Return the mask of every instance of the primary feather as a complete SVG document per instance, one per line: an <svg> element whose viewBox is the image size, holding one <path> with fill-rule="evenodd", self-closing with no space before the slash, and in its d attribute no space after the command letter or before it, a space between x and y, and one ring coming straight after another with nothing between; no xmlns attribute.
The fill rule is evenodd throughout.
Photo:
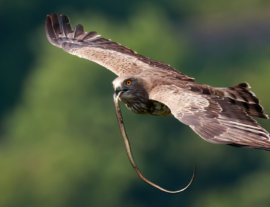
<svg viewBox="0 0 270 207"><path fill-rule="evenodd" d="M158 61L153 60L146 57L138 54L133 50L119 44L108 39L103 38L94 31L88 33L84 32L83 25L77 25L73 31L68 17L64 15L60 15L60 25L56 13L46 16L45 29L48 40L50 41L50 43L64 50L69 53L95 62L105 67L113 72L118 76L125 75L135 75L140 73L146 70L153 70L160 69L170 71L177 74L182 80L193 81L193 79L179 72L165 63Z"/></svg>

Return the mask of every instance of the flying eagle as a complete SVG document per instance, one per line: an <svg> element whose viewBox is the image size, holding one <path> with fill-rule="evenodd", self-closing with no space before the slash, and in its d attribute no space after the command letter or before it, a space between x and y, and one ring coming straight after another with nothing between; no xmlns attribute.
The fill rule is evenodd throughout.
<svg viewBox="0 0 270 207"><path fill-rule="evenodd" d="M256 122L252 117L268 118L254 93L249 90L250 86L246 83L241 83L232 87L222 88L217 88L202 84L196 83L193 78L187 76L176 70L169 65L159 61L152 60L144 56L138 54L132 50L108 39L103 38L95 32L85 32L82 25L76 25L73 31L68 17L64 15L60 15L60 25L58 19L57 14L47 15L45 24L46 34L50 43L60 48L69 53L89 60L97 63L105 67L110 70L118 76L113 82L116 97L118 95L121 101L132 111L138 114L146 115L165 116L173 116L183 123L187 125L202 138L209 142L217 144L225 144L238 147L252 148L270 150L270 140L269 133Z"/></svg>

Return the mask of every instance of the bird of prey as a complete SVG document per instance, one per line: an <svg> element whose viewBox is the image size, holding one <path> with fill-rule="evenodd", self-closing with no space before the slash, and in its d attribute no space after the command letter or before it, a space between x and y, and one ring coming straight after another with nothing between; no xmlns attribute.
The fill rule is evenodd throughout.
<svg viewBox="0 0 270 207"><path fill-rule="evenodd" d="M137 114L161 116L173 116L183 123L187 125L196 133L206 141L217 144L224 144L239 147L252 148L270 150L270 140L269 133L256 122L252 117L268 118L254 93L249 90L250 87L248 83L241 83L231 87L217 88L202 84L196 83L194 79L183 74L165 63L153 60L141 55L130 49L108 39L103 38L95 32L85 32L82 25L76 25L73 31L68 17L64 15L60 15L60 24L56 14L47 15L45 26L47 37L50 43L60 48L69 53L89 60L97 63L110 70L118 76L113 82L115 93L119 98L129 109Z"/></svg>

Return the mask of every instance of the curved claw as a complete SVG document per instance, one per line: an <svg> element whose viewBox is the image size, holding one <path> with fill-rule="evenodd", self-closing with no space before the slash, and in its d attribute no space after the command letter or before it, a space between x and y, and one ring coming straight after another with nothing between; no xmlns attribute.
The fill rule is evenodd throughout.
<svg viewBox="0 0 270 207"><path fill-rule="evenodd" d="M188 188L190 186L194 179L196 168L194 163L194 172L191 180L188 185L184 188L176 191L173 191L167 190L153 183L144 177L137 166L134 159L133 158L131 149L130 145L125 129L123 119L121 112L121 110L119 104L119 96L120 96L122 92L121 91L117 94L118 95L114 94L114 102L119 125L121 133L123 137L125 144L125 145L129 160L130 160L131 164L141 179L150 185L162 191L173 194L182 192Z"/></svg>

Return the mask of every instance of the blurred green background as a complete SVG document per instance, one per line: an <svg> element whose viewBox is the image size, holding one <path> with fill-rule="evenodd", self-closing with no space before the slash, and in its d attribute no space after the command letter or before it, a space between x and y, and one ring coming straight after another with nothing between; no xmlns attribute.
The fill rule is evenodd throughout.
<svg viewBox="0 0 270 207"><path fill-rule="evenodd" d="M237 148L207 143L188 128L172 117L154 117L137 115L129 111L122 105L123 114L136 161L146 177L165 188L172 190L183 188L190 180L193 170L193 163L197 163L197 172L194 182L188 190L180 194L173 195L164 193L144 183L137 175L129 163L114 111L112 82L117 76L99 65L66 53L48 42L45 35L44 24L46 15L55 12L68 15L73 26L80 23L84 26L86 31L96 31L104 37L120 43L150 58L168 63L188 76L195 77L197 82L219 87L232 86L242 82L248 82L261 101L266 113L270 113L269 81L270 73L270 2L263 0L224 0L220 1L208 0L138 0L134 1L114 0L71 1L51 0L23 1L19 0L9 1L0 0L1 33L0 112L0 207L83 207L88 206L133 207L160 206L219 207L231 206L246 207L270 207L270 152L259 150ZM270 123L266 120L260 120L261 125L270 131Z"/></svg>

